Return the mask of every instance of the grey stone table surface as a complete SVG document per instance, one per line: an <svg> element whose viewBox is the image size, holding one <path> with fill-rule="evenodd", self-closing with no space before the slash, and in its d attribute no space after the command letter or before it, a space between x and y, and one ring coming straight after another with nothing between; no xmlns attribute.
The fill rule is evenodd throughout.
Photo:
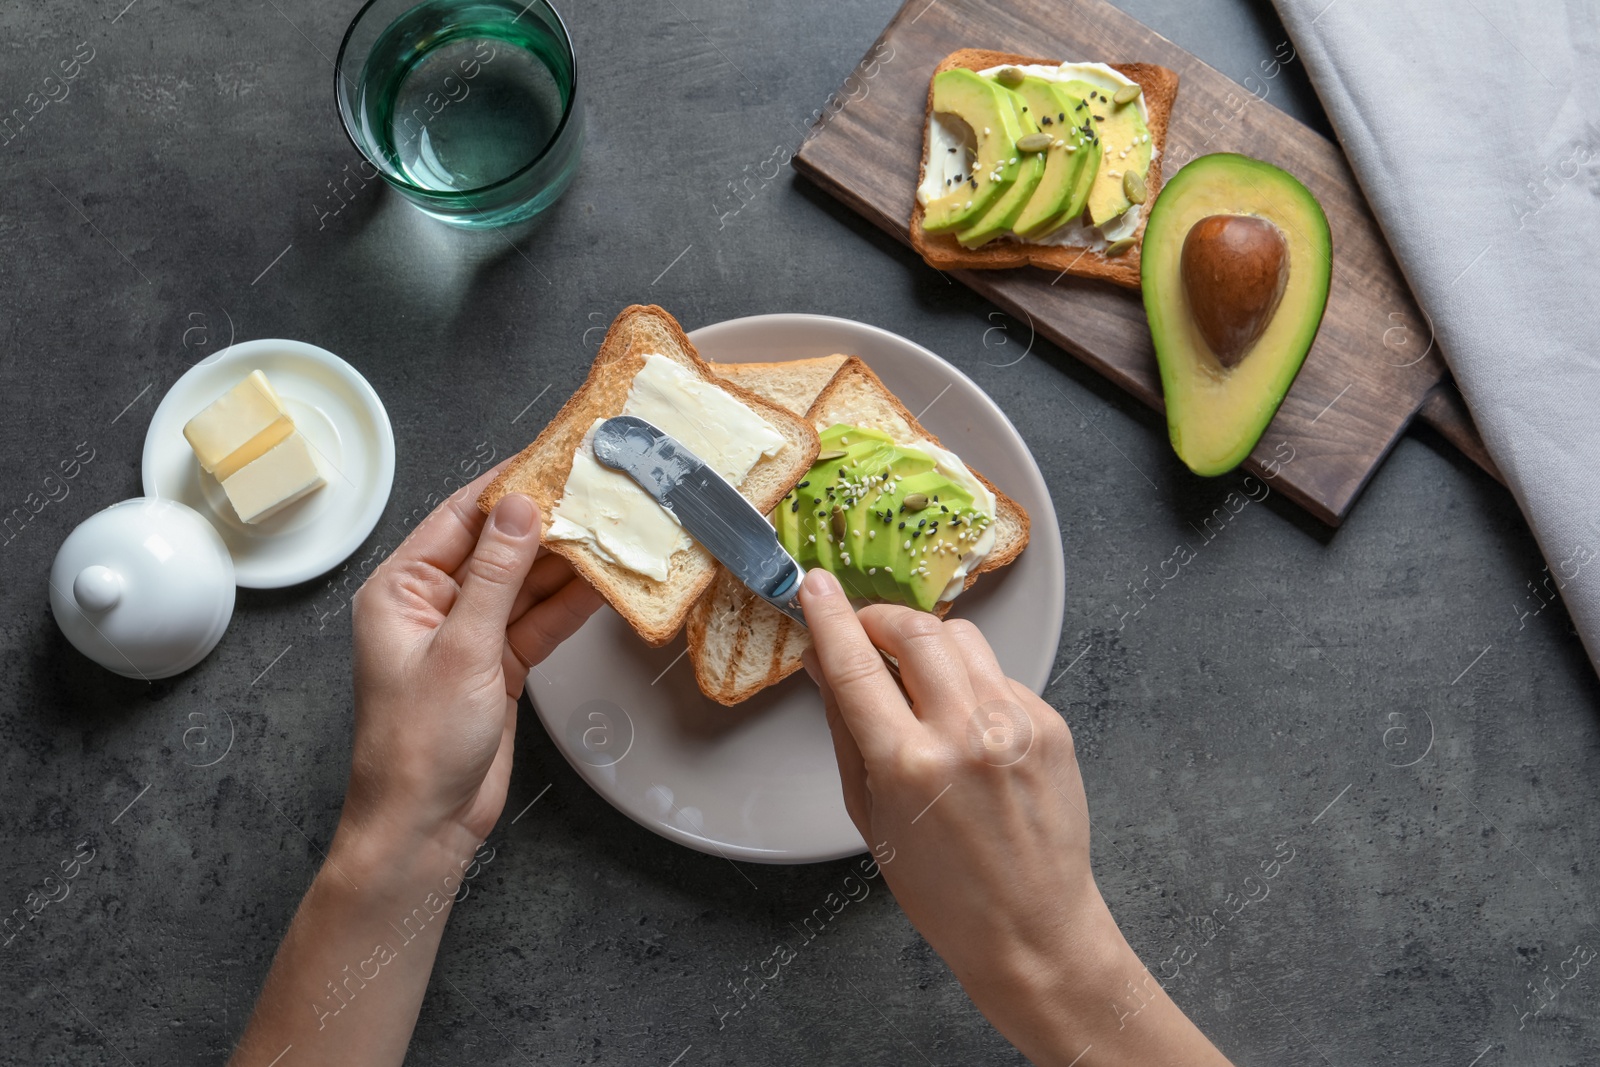
<svg viewBox="0 0 1600 1067"><path fill-rule="evenodd" d="M1094 861L1105 896L1154 971L1182 1004L1239 1064L1561 1065L1600 1061L1594 841L1600 818L1596 681L1558 600L1545 607L1543 563L1508 494L1433 438L1403 439L1340 531L1326 531L1274 496L1242 508L1209 540L1195 532L1242 479L1196 480L1171 455L1161 421L1043 343L1025 354L1020 329L785 171L729 212L729 191L801 131L894 14L895 0L776 5L700 0L566 5L587 83L591 138L577 183L537 230L515 242L445 230L359 177L332 107L330 63L352 3L43 0L0 7L0 112L28 116L0 145L3 544L0 548L0 889L16 909L87 839L94 859L0 956L0 1062L36 1064L218 1063L237 1038L275 947L335 825L349 760L349 572L277 593L245 592L221 647L189 674L153 685L116 680L71 650L50 620L44 577L57 544L89 513L139 492L140 443L156 401L188 364L229 337L297 337L341 353L364 372L388 404L398 439L398 472L386 517L356 559L391 546L459 466L517 450L581 379L602 325L630 301L661 302L691 327L752 313L809 310L872 322L926 344L971 376L1012 416L1052 486L1068 568L1066 616L1049 700L1075 729L1094 820ZM495 857L449 927L410 1055L415 1064L1019 1064L881 887L843 912L736 1015L733 991L842 882L850 862L786 868L729 863L664 842L612 810L569 768L525 707L508 813L494 833ZM1283 32L1264 4L1125 0L1129 11L1240 80L1271 55ZM1319 124L1305 78L1291 66L1269 100ZM1184 541L1197 553L1175 578L1143 584ZM44 81L86 41L93 54L67 86Z"/></svg>

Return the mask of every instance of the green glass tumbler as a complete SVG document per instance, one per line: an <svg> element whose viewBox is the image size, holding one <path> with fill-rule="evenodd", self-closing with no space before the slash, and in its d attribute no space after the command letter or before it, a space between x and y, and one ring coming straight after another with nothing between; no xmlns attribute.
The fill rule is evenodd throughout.
<svg viewBox="0 0 1600 1067"><path fill-rule="evenodd" d="M367 0L347 30L335 64L336 95L344 126L353 143L390 185L427 214L460 228L481 229L527 220L558 200L577 172L584 138L584 123L571 38L554 6L544 0Z"/></svg>

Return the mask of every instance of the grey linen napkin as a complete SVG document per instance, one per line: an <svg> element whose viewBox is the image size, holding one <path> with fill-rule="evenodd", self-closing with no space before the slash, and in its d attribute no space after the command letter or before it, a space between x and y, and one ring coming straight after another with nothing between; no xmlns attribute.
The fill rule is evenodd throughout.
<svg viewBox="0 0 1600 1067"><path fill-rule="evenodd" d="M1540 543L1550 573L1528 576L1551 597L1560 590L1593 664L1600 668L1600 2L1582 0L1274 0L1335 130L1486 441ZM1519 593L1506 615L1520 629L1537 602Z"/></svg>

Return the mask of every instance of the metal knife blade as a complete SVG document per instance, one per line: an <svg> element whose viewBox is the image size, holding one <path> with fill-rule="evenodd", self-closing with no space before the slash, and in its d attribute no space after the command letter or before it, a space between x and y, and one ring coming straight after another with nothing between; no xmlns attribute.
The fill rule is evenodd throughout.
<svg viewBox="0 0 1600 1067"><path fill-rule="evenodd" d="M624 414L607 420L595 429L592 440L593 454L602 465L628 474L654 499L675 516L685 530L755 594L804 626L806 619L797 599L803 570L780 544L773 526L729 482L675 439L644 419Z"/></svg>

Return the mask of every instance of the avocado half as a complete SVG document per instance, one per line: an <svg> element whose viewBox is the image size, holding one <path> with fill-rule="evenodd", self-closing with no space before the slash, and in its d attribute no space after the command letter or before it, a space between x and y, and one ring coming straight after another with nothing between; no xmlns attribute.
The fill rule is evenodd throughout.
<svg viewBox="0 0 1600 1067"><path fill-rule="evenodd" d="M1142 246L1141 289L1161 375L1171 442L1178 456L1195 474L1221 475L1243 463L1265 431L1313 344L1325 309L1331 277L1332 234L1319 203L1297 178L1267 163L1227 152L1195 158L1166 183L1149 215Z"/></svg>

